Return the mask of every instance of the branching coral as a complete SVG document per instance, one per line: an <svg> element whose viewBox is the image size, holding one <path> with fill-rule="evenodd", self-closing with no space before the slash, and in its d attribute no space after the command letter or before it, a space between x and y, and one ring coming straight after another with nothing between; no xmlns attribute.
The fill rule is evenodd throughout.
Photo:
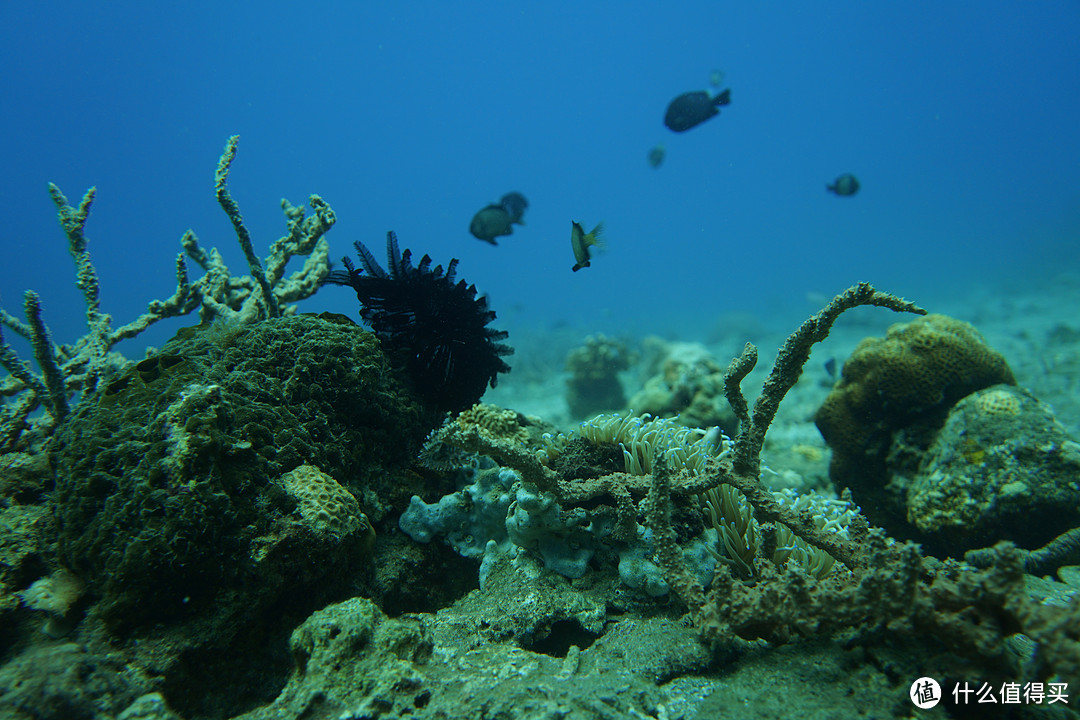
<svg viewBox="0 0 1080 720"><path fill-rule="evenodd" d="M824 338L840 312L865 303L922 314L921 308L862 284L842 294L788 338L751 414L738 386L756 361L756 349L748 344L741 357L731 364L726 384L729 401L740 417L742 430L734 445L731 459L719 459L705 478L685 477L677 488L663 461L657 463L645 509L657 546L657 558L670 585L680 594L706 639L738 637L783 642L795 637L851 629L861 630L888 629L934 637L955 652L1001 667L1005 637L1023 631L1039 645L1034 675L1041 678L1056 675L1072 682L1080 681L1080 636L1073 630L1080 603L1075 598L1068 607L1041 606L1026 595L1020 554L1007 543L996 548L988 570L976 571L957 562L923 558L916 545L891 541L856 515L849 524L850 539L814 522L812 514L780 502L759 484L761 442L781 400L799 376L813 344ZM783 524L796 536L843 562L853 572L815 580L804 572L773 567L751 587L719 571L708 593L690 572L678 550L671 521L672 494L678 490L704 492L723 483L742 491L759 522Z"/></svg>
<svg viewBox="0 0 1080 720"><path fill-rule="evenodd" d="M68 415L70 396L91 392L105 373L124 368L129 362L111 350L118 342L136 336L161 319L185 315L197 309L204 325L220 318L240 323L295 313L295 307L287 305L313 295L330 269L328 244L323 236L336 221L332 208L315 194L308 199L314 214L305 218L305 210L282 200L289 233L273 244L264 270L255 254L238 208L228 192L226 181L237 147L238 135L230 138L217 168L216 185L217 198L233 223L249 263L252 276L232 277L218 250L204 251L191 229L180 238L184 252L176 257L177 288L169 299L150 301L147 311L133 321L114 329L111 316L100 310L100 284L87 248L88 242L84 230L97 189L88 190L77 207L72 206L57 186L50 184L49 189L76 265L76 283L86 302L87 333L73 345L54 345L43 321L39 297L27 290L24 304L26 324L0 309L0 324L31 342L41 375L36 375L15 353L0 334L0 363L11 375L0 382L0 397L20 397L0 410L0 453L24 447L35 433L46 436ZM288 278L283 277L286 264L294 256L307 256L303 267ZM202 267L206 274L192 283L189 278L184 254ZM31 424L30 414L43 404L49 417Z"/></svg>

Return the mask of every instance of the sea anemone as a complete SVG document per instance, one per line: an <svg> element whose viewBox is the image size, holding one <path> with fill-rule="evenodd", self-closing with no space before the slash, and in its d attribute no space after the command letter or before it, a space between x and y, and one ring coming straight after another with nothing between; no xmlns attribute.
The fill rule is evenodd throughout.
<svg viewBox="0 0 1080 720"><path fill-rule="evenodd" d="M361 316L391 354L402 358L417 393L424 401L443 411L459 412L478 402L488 385L495 387L499 373L509 372L510 368L501 358L514 352L510 346L497 342L506 338L508 333L487 327L497 314L489 309L485 296L477 297L477 289L463 280L454 282L458 259L452 259L445 271L441 265L431 268L431 258L425 254L416 268L411 264L411 250L399 251L395 233L387 233L387 256L389 271L382 268L368 249L358 240L354 245L363 269L356 269L347 257L342 259L346 269L332 271L322 282L352 286L361 302Z"/></svg>

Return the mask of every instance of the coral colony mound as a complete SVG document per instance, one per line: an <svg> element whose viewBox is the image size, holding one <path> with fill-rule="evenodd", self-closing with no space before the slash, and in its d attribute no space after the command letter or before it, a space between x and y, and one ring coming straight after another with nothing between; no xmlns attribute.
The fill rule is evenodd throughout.
<svg viewBox="0 0 1080 720"><path fill-rule="evenodd" d="M939 678L941 702L957 704L949 690L984 684L1033 699L1013 706L1015 717L1071 717L1070 691L1080 686L1080 444L975 327L860 283L840 293L786 338L770 371L756 371L758 349L750 343L726 366L700 345L590 335L550 374L567 388L566 412L547 418L479 401L508 368L509 348L483 295L425 254L416 266L390 233L385 268L357 241L360 265L332 271L326 237L336 215L318 195L304 208L282 201L288 230L261 259L226 185L238 140L232 137L217 167L216 194L240 241L249 274L236 276L189 231L182 237L173 295L118 329L103 310L84 232L95 190L74 207L51 186L86 305L87 333L71 346L52 341L42 297L26 292L23 321L0 310L0 329L28 340L36 369L0 337L0 517L0 716L14 718L274 718L743 717L747 706L777 718L792 706L822 717L904 717L936 691L918 678ZM867 305L917 317L857 343L839 370L810 371L809 354L848 312ZM198 312L198 322L135 362L113 350L159 320ZM296 313L296 304L328 284L351 286L360 303L358 316ZM763 380L753 404L743 392L748 378ZM189 261L204 272L191 281Z"/></svg>

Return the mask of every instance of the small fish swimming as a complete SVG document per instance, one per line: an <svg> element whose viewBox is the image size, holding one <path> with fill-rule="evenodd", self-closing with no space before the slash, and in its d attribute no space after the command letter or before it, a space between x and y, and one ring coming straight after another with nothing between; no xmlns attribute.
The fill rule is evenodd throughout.
<svg viewBox="0 0 1080 720"><path fill-rule="evenodd" d="M498 245L494 238L513 234L512 224L524 225L523 215L528 206L528 201L521 193L511 192L503 196L498 204L491 204L477 212L470 224L470 231L473 236L493 245Z"/></svg>
<svg viewBox="0 0 1080 720"><path fill-rule="evenodd" d="M675 132L684 132L698 125L719 113L718 107L730 104L730 88L716 94L708 90L688 92L681 94L670 103L665 114L664 123L668 128Z"/></svg>
<svg viewBox="0 0 1080 720"><path fill-rule="evenodd" d="M833 184L826 186L826 190L834 193L839 196L852 196L858 192L860 185L855 176L849 173L845 173L836 178Z"/></svg>
<svg viewBox="0 0 1080 720"><path fill-rule="evenodd" d="M497 246L495 238L501 236L509 235L513 232L511 215L500 205L489 205L476 213L471 221L469 229L471 234L476 238Z"/></svg>
<svg viewBox="0 0 1080 720"><path fill-rule="evenodd" d="M649 151L647 158L650 165L654 168L658 168L663 163L665 156L665 146L662 144L658 144Z"/></svg>
<svg viewBox="0 0 1080 720"><path fill-rule="evenodd" d="M572 248L576 262L572 268L574 272L591 265L590 246L603 247L603 222L598 223L592 231L586 234L582 226L576 222L572 222L571 241Z"/></svg>
<svg viewBox="0 0 1080 720"><path fill-rule="evenodd" d="M523 216L525 211L529 205L527 200L520 192L510 192L503 196L500 200L499 204L508 214L512 223L524 225Z"/></svg>

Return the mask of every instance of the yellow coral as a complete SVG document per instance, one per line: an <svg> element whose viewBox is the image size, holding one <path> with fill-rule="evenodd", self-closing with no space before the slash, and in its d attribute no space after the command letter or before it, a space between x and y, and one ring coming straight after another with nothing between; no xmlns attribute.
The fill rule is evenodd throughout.
<svg viewBox="0 0 1080 720"><path fill-rule="evenodd" d="M373 537L374 531L354 496L333 478L312 465L302 465L278 478L277 482L292 496L297 500L297 508L302 522L318 536L339 539L356 531Z"/></svg>
<svg viewBox="0 0 1080 720"><path fill-rule="evenodd" d="M1007 389L999 388L989 390L976 396L973 401L976 408L980 413L995 416L1017 416L1021 410L1021 399Z"/></svg>
<svg viewBox="0 0 1080 720"><path fill-rule="evenodd" d="M867 338L861 341L843 367L842 378L816 413L815 422L833 453L831 477L842 486L884 482L882 478L868 479L864 477L866 464L882 463L892 433L920 419L940 416L962 398L976 391L998 384L1015 384L1015 379L1003 356L988 346L975 328L968 323L943 315L929 315L910 322L892 325L885 338Z"/></svg>
<svg viewBox="0 0 1080 720"><path fill-rule="evenodd" d="M460 413L456 420L463 430L467 430L474 425L479 431L495 439L524 443L530 438L526 427L529 421L515 411L498 407L494 405L479 403Z"/></svg>

